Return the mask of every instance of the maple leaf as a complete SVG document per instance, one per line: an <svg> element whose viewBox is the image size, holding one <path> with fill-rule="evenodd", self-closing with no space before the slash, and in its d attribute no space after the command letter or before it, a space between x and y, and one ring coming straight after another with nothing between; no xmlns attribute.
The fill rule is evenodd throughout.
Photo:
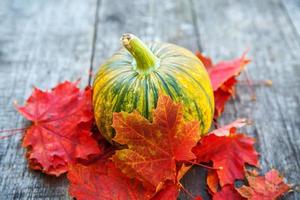
<svg viewBox="0 0 300 200"><path fill-rule="evenodd" d="M207 70L211 69L213 67L213 63L211 58L207 56L206 56L199 51L198 51L195 53L198 58L199 58Z"/></svg>
<svg viewBox="0 0 300 200"><path fill-rule="evenodd" d="M93 122L93 115L91 101L91 95L92 91L89 87L82 91L77 88L76 83L66 82L60 84L50 91L45 92L35 88L32 94L28 99L25 106L17 107L18 111L26 118L33 123L26 131L24 136L22 145L28 149L27 154L31 168L44 171L43 172L57 176L67 171L67 164L78 159L87 159L92 156L98 155L101 153L97 143L92 137L90 129Z"/></svg>
<svg viewBox="0 0 300 200"><path fill-rule="evenodd" d="M176 168L176 161L187 161L195 158L195 156L191 150L196 144L199 139L199 121L188 122L184 122L183 117L183 106L172 101L170 97L161 95L158 100L157 107L153 113L153 122L151 123L137 112L129 113L114 113L113 120L113 126L116 131L116 135L113 140L128 147L128 148L116 151L116 154L112 157L117 166L126 174L131 177L135 177L145 183L148 184L157 189L163 183L167 180L172 180L175 184L177 181L177 176L178 172Z"/></svg>
<svg viewBox="0 0 300 200"><path fill-rule="evenodd" d="M211 67L207 68L208 72L210 76L213 89L215 91L221 87L225 83L229 80L239 75L240 73L249 62L250 64L250 60L246 58L246 54L244 53L241 57L233 60L227 61L222 61Z"/></svg>
<svg viewBox="0 0 300 200"><path fill-rule="evenodd" d="M192 167L192 165L183 163L182 165L177 164L178 167L176 167L180 169L177 171L177 182L179 182L183 177Z"/></svg>
<svg viewBox="0 0 300 200"><path fill-rule="evenodd" d="M235 190L234 186L229 184L230 185L227 185L223 187L222 187L221 191L218 192L214 194L212 199L215 200L243 200L244 198Z"/></svg>
<svg viewBox="0 0 300 200"><path fill-rule="evenodd" d="M213 194L217 192L219 187L219 180L217 172L214 170L209 170L207 176L206 180L207 184L210 194Z"/></svg>
<svg viewBox="0 0 300 200"><path fill-rule="evenodd" d="M236 189L242 196L248 199L253 200L258 200L263 199L270 200L274 200L278 198L291 189L291 187L285 183L284 184L283 177L280 176L278 171L274 169L272 169L263 176L256 176L258 175L248 173L246 177L248 182L249 186L245 186L245 185L241 187Z"/></svg>
<svg viewBox="0 0 300 200"><path fill-rule="evenodd" d="M240 128L248 124L247 120L243 118L239 119L238 119L234 121L227 125L221 127L210 132L212 133L209 134L213 134L219 136L229 136L230 134L230 132L232 132L236 131L237 128Z"/></svg>
<svg viewBox="0 0 300 200"><path fill-rule="evenodd" d="M126 176L117 168L115 166L113 162L106 159L99 159L99 160L89 165L75 164L69 166L69 170L67 176L70 183L69 190L70 195L78 200L117 200L138 200L142 199L145 200L150 199L153 195L155 191L144 188L143 184L139 181L135 179L131 179Z"/></svg>
<svg viewBox="0 0 300 200"><path fill-rule="evenodd" d="M196 56L200 59L206 68L210 77L212 85L214 91L215 103L215 118L219 117L223 111L226 103L232 95L233 97L235 93L235 89L234 87L237 82L236 78L250 61L250 60L246 58L246 54L245 53L239 58L233 60L227 61L222 61L214 65L211 59L205 56L199 52L196 52Z"/></svg>
<svg viewBox="0 0 300 200"><path fill-rule="evenodd" d="M254 166L258 166L258 154L254 147L254 139L243 134L237 134L235 129L231 129L230 135L226 136L218 136L214 134L209 134L201 139L198 145L192 149L197 157L198 162L206 162L213 161L213 168L218 168L217 173L220 181L220 185L223 186L226 184L233 184L236 179L243 179L245 175L244 174L244 169L245 163L247 163Z"/></svg>
<svg viewBox="0 0 300 200"><path fill-rule="evenodd" d="M214 115L214 119L216 119L219 117L220 117L224 110L226 104L230 99L233 96L235 96L235 87L234 87L237 82L237 81L234 77L223 84L222 87L221 87L215 91L214 91L215 109Z"/></svg>
<svg viewBox="0 0 300 200"><path fill-rule="evenodd" d="M150 199L153 200L176 200L178 196L180 189L180 187L176 184L172 183L171 181L167 181L165 184L163 189L158 192L155 196Z"/></svg>

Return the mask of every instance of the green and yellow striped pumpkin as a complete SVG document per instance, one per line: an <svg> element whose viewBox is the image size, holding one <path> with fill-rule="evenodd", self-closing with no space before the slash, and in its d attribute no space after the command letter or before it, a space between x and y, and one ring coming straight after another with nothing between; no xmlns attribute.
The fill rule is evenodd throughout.
<svg viewBox="0 0 300 200"><path fill-rule="evenodd" d="M124 34L121 39L124 48L116 53L101 65L93 83L93 103L96 122L101 134L110 141L115 133L111 126L113 112L118 112L122 111L131 112L135 110L139 111L142 115L150 120L152 119L151 112L156 106L158 96L160 92L170 96L174 101L183 103L184 107L184 116L186 120L199 120L201 133L198 134L203 134L207 132L211 125L214 109L214 102L213 93L209 77L203 65L197 57L191 52L181 47L172 44L153 42L145 44L135 36L131 34Z"/></svg>

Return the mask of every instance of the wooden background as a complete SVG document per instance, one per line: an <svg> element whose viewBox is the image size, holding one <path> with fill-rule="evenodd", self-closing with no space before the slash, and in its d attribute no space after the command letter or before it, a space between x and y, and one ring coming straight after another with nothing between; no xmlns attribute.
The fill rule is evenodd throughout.
<svg viewBox="0 0 300 200"><path fill-rule="evenodd" d="M238 97L228 105L221 121L222 125L238 117L246 117L254 120L254 125L243 129L258 140L257 148L260 153L263 172L273 167L282 172L290 183L299 184L300 176L300 35L300 1L294 0L131 0L69 0L0 0L0 130L27 126L27 122L14 110L13 103L16 99L21 105L31 93L33 85L44 89L52 87L64 80L75 80L82 77L81 86L87 85L89 81L89 70L95 71L100 63L120 47L119 40L122 33L132 32L144 39L171 42L183 46L193 51L201 50L216 60L236 58L249 47L249 56L253 61L248 67L248 72L251 79L256 80L272 79L273 87L259 85L255 86L257 100L253 102L247 86L243 84L238 85ZM0 140L0 199L68 199L67 184L65 177L58 178L50 177L28 169L21 143L21 134L8 139ZM202 193L205 197L203 180L206 173L195 167L183 180L184 185L194 194ZM295 200L300 198L299 191L285 195L284 199ZM188 199L186 195L180 194L180 200Z"/></svg>

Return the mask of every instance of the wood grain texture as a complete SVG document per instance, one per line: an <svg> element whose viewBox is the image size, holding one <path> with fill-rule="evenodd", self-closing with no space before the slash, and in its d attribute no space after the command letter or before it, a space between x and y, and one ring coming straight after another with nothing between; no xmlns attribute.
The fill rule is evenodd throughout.
<svg viewBox="0 0 300 200"><path fill-rule="evenodd" d="M0 121L0 130L26 126L25 120L16 112L13 106L13 101L16 100L22 104L31 92L33 85L44 89L49 88L64 80L75 80L82 78L81 85L83 86L87 84L89 70L92 51L96 5L96 1L92 0L84 1L79 0L75 1L41 1L37 0L27 1L20 0L16 1L0 1ZM24 158L24 151L21 147L21 134L1 141L0 142L0 199L67 199L67 182L64 177L58 178L46 176L39 173L28 170L26 161Z"/></svg>
<svg viewBox="0 0 300 200"><path fill-rule="evenodd" d="M242 52L249 48L249 56L253 61L248 68L248 72L252 80L263 80L270 79L274 82L272 87L258 86L254 86L257 99L254 103L251 99L248 88L244 85L240 85L238 89L238 97L227 107L222 119L222 123L228 122L238 117L247 117L254 121L254 125L244 130L249 134L257 138L257 143L258 149L261 154L261 160L263 173L273 167L277 169L284 174L289 182L295 184L299 184L300 176L300 167L299 163L300 159L300 122L299 118L300 104L299 105L300 72L299 51L300 53L299 37L284 8L281 1L237 1L233 0L199 1L194 0L193 5L198 9L197 18L199 28L201 44L205 52L216 60L227 59L240 56ZM300 195L299 191L287 195L285 199L299 199Z"/></svg>
<svg viewBox="0 0 300 200"><path fill-rule="evenodd" d="M300 1L296 0L282 0L282 4L283 6L286 10L286 16L287 14L290 19L290 23L294 26L296 32L297 32L299 38L300 36L300 11L299 13L300 7ZM300 42L299 39L298 42Z"/></svg>
<svg viewBox="0 0 300 200"><path fill-rule="evenodd" d="M82 78L81 87L90 82L89 69L95 72L100 64L120 47L119 37L126 32L131 32L146 40L152 40L176 43L193 51L201 49L216 60L237 57L246 49L250 48L249 56L254 59L248 70L250 77L254 80L272 79L273 87L255 86L257 101L252 103L248 88L244 85L239 85L237 99L229 104L223 116L222 124L240 117L247 117L254 120L254 125L243 130L257 138L263 170L265 172L272 167L279 169L291 183L299 184L300 176L300 97L299 93L300 83L300 61L299 57L300 47L299 37L300 5L296 0L241 1L237 0L166 0L162 2L158 0L121 0L115 1L105 0L45 1L33 0L23 1L2 0L0 7L0 130L26 126L26 121L13 109L12 101L24 102L32 90L32 84L45 89L51 87L60 81ZM0 141L0 199L69 199L65 177L57 178L47 176L28 170L20 140L21 135ZM204 181L205 171L199 168L193 168L182 180L184 186L194 195L200 194L207 200ZM300 199L299 191L287 195L284 199L293 200ZM179 199L184 200L190 199L186 194L181 193Z"/></svg>

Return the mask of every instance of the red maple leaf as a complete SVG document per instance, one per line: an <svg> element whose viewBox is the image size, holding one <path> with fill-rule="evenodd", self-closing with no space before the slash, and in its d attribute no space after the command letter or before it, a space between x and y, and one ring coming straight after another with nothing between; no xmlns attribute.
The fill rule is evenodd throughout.
<svg viewBox="0 0 300 200"><path fill-rule="evenodd" d="M215 200L243 200L244 198L238 193L234 187L235 186L228 184L230 185L227 185L223 187L222 187L221 191L218 192L214 194L212 199Z"/></svg>
<svg viewBox="0 0 300 200"><path fill-rule="evenodd" d="M203 63L207 70L209 74L214 92L215 102L215 118L219 117L223 111L226 103L232 95L233 97L235 93L235 89L234 87L237 82L236 78L248 63L251 61L245 58L245 53L239 58L233 60L227 61L222 61L214 65L211 59L205 56L199 52L196 52L196 54Z"/></svg>
<svg viewBox="0 0 300 200"><path fill-rule="evenodd" d="M168 96L160 96L158 100L157 107L153 113L153 124L136 112L130 113L114 113L113 120L113 126L116 130L116 134L114 141L127 146L128 148L116 151L116 154L112 157L117 166L126 174L131 177L135 177L145 183L150 185L156 189L167 180L171 180L176 184L178 172L176 166L176 161L187 161L195 158L195 156L191 150L196 144L199 139L199 122L195 121L191 122L184 122L183 117L183 105L174 103Z"/></svg>
<svg viewBox="0 0 300 200"><path fill-rule="evenodd" d="M158 192L155 196L150 199L153 200L176 200L178 196L179 190L180 192L180 187L176 184L172 183L171 181L167 181L165 184L163 189Z"/></svg>
<svg viewBox="0 0 300 200"><path fill-rule="evenodd" d="M207 56L206 56L199 51L198 51L195 53L196 55L201 61L207 70L213 67L213 63L211 58Z"/></svg>
<svg viewBox="0 0 300 200"><path fill-rule="evenodd" d="M289 191L291 187L285 183L284 184L283 177L280 176L278 171L274 169L272 169L263 176L258 176L252 173L248 173L246 177L247 177L247 181L249 185L250 186L245 186L245 185L241 187L236 189L242 196L250 200L258 200L262 199L269 200L273 200L277 199L285 193Z"/></svg>
<svg viewBox="0 0 300 200"><path fill-rule="evenodd" d="M214 115L214 119L216 119L219 117L220 117L224 110L225 106L225 104L229 101L231 97L235 96L235 87L234 87L237 82L236 78L231 78L231 79L224 83L220 88L215 91L214 91L215 109Z"/></svg>
<svg viewBox="0 0 300 200"><path fill-rule="evenodd" d="M230 129L231 131L228 136L218 136L214 134L209 134L201 139L198 145L192 149L197 157L198 162L206 162L213 161L213 167L218 169L217 172L220 181L220 185L223 186L226 184L233 184L236 179L243 179L245 175L244 172L245 163L247 163L254 166L258 166L258 154L254 147L254 139L243 134L237 134L235 129Z"/></svg>
<svg viewBox="0 0 300 200"><path fill-rule="evenodd" d="M101 159L89 165L76 164L68 166L70 167L67 176L70 183L69 190L70 195L78 200L99 200L97 199L106 200L138 200L142 199L146 200L151 198L155 191L153 190L146 189L141 182L135 179L131 179L126 176L117 169L112 161L110 161L107 159Z"/></svg>
<svg viewBox="0 0 300 200"><path fill-rule="evenodd" d="M30 166L34 169L42 170L43 172L57 176L67 171L67 164L78 159L87 159L92 156L100 154L100 150L97 143L93 138L90 131L93 120L93 115L91 101L91 95L92 91L89 87L82 91L77 88L76 83L65 82L60 84L50 91L44 92L35 88L32 94L27 101L25 106L17 108L20 113L29 120L32 121L32 125L27 129L23 139L23 146L27 148L27 157L29 160Z"/></svg>

